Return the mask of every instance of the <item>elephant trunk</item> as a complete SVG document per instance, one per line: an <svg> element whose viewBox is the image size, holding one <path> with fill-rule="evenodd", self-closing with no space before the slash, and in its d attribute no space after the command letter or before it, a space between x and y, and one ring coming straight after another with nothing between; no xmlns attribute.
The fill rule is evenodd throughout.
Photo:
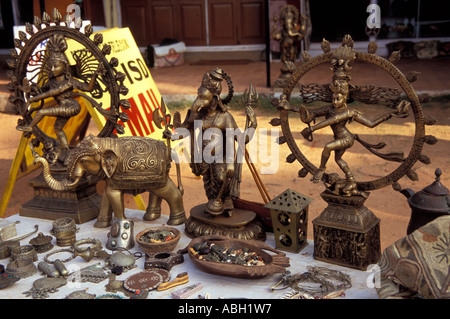
<svg viewBox="0 0 450 319"><path fill-rule="evenodd" d="M47 185L54 190L59 191L66 191L71 189L77 185L79 181L79 179L78 179L73 182L72 182L67 179L65 179L61 181L57 180L51 175L48 161L45 158L41 157L37 157L34 159L34 163L41 163L43 168L43 173L42 175Z"/></svg>

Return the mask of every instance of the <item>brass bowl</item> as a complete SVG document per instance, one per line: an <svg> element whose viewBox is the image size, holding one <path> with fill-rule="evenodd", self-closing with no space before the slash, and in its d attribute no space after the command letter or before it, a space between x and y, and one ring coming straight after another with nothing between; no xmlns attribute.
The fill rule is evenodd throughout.
<svg viewBox="0 0 450 319"><path fill-rule="evenodd" d="M177 229L172 227L156 227L154 228L147 228L140 232L136 236L136 241L141 248L147 253L160 252L170 252L175 248L179 241L181 236L181 232ZM141 237L145 235L148 231L162 231L164 230L169 231L173 233L175 237L171 240L165 242L157 243L152 243L141 240Z"/></svg>
<svg viewBox="0 0 450 319"><path fill-rule="evenodd" d="M225 236L213 235L208 235L195 238L188 244L188 253L192 261L200 270L217 275L234 277L238 278L257 279L276 273L283 273L286 267L290 267L289 257L286 257L285 253L279 251L272 248L263 242L256 240L243 240L230 238ZM198 245L202 247L205 243L209 245L213 243L222 245L228 248L239 249L247 248L250 252L254 252L261 256L265 264L261 266L250 266L221 262L208 261L199 259L193 252L195 251L194 247ZM272 252L270 254L266 251Z"/></svg>

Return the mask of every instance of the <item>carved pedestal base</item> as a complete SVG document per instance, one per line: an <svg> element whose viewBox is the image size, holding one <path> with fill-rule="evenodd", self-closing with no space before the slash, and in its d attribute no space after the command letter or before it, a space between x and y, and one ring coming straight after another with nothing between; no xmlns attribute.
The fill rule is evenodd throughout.
<svg viewBox="0 0 450 319"><path fill-rule="evenodd" d="M313 220L314 232L314 258L318 260L362 270L366 270L369 265L378 262L381 256L380 245L380 221L368 208L363 205L366 199L360 196L354 196L348 197L333 195L325 192L320 195L329 204L318 218Z"/></svg>
<svg viewBox="0 0 450 319"><path fill-rule="evenodd" d="M263 225L258 221L255 220L256 214L252 211L234 208L231 216L228 216L227 213L217 216L213 216L205 212L205 208L206 204L201 204L191 209L190 216L185 223L185 231L188 236L194 238L206 235L220 235L240 239L246 239L265 240L265 233L263 229Z"/></svg>
<svg viewBox="0 0 450 319"><path fill-rule="evenodd" d="M20 216L53 220L64 217L69 217L74 219L77 224L81 224L91 220L97 217L100 209L101 197L96 190L96 182L89 182L86 180L81 181L75 189L71 191L56 191L48 187L41 175L29 180L29 185L33 188L34 194L34 198L23 204L20 210ZM64 179L65 172L51 172L54 178L60 180Z"/></svg>

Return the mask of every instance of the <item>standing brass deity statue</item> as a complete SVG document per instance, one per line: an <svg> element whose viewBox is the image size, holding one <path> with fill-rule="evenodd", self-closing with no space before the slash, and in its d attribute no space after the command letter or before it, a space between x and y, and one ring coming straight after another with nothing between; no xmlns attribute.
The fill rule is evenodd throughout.
<svg viewBox="0 0 450 319"><path fill-rule="evenodd" d="M275 87L284 87L284 85L290 76L292 71L289 66L296 61L298 54L299 41L304 38L306 30L306 17L302 14L299 20L299 13L297 8L292 5L287 5L281 9L278 17L274 17L271 34L273 39L280 42L280 58L283 63L280 77L275 82ZM277 29L277 24L281 25L279 29Z"/></svg>
<svg viewBox="0 0 450 319"><path fill-rule="evenodd" d="M25 31L19 31L19 38L14 41L15 48L11 50L11 58L6 62L11 70L7 73L11 81L9 87L12 93L9 99L22 117L18 121L17 129L23 132L23 136L28 139L33 156L48 164L48 169L58 181L64 180L74 140L83 138L86 127L84 119L78 122L80 127L70 130L76 134L68 140L66 125L70 119L78 115L82 109L81 100L84 105L89 105L105 118L106 122L98 136L103 137L111 137L124 132L124 128L119 124L118 120L127 121L128 117L119 107L126 109L131 106L126 99L120 99L120 95L126 95L128 91L123 82L125 75L115 70L118 63L117 58L106 59L111 51L111 46L103 43L102 34L96 34L91 38L93 31L92 25L86 25L81 32L82 20L77 18L74 24L69 14L64 18L55 8L51 17L45 12L41 19L35 16L33 24L26 23ZM29 181L34 190L35 197L23 205L20 212L21 216L55 219L62 217L72 217L78 224L89 220L98 216L101 198L96 191L96 179L81 179L74 189L68 190L55 189L48 185L41 175ZM46 127L39 125L46 116L56 118L53 127L56 139L52 137L53 133ZM104 106L96 100L107 94L109 95L109 105ZM76 50L69 50L69 40L78 45ZM74 62L70 64L69 53ZM42 150L37 149L42 145Z"/></svg>
<svg viewBox="0 0 450 319"><path fill-rule="evenodd" d="M303 64L294 71L276 105L280 112L280 118L276 118L271 121L271 125L281 125L283 135L280 139L281 143L287 143L292 153L287 158L287 162L292 163L296 160L304 167L299 170L299 177L305 177L309 172L312 176L311 181L324 183L326 189L320 196L329 204L322 213L313 221L314 229L314 258L320 260L363 270L380 259L380 220L363 204L371 191L391 184L396 191L402 190L398 180L405 175L413 180L417 180L417 175L411 168L418 161L429 165L429 158L421 153L424 143L433 144L437 141L433 136L425 135L425 126L434 124L433 119L423 117L420 100L410 83L416 79L411 76L405 76L393 65L399 52L394 52L388 60L375 55L376 43L369 43L369 53L354 51L351 36L345 36L341 46L331 52L329 42L324 39L322 46L324 53L314 58L306 58ZM414 116L415 132L411 149L407 156L402 152L381 153L386 143L371 144L350 131L348 127L352 121L372 129L393 117L403 118L408 117L410 109ZM346 151L353 146L356 140L371 153L385 160L399 163L398 167L382 178L370 181L358 181L350 167L343 158ZM330 126L334 138L324 146L321 156L319 168L315 166L300 149L291 132L289 121L289 113L297 114L301 122L307 125L300 133L308 141L313 142L313 133ZM381 68L393 77L404 92L407 98L402 98L400 89L369 86L358 86L350 83L352 65L354 61L369 63ZM299 84L300 79L308 72L323 63L331 63L332 83L322 84ZM354 101L370 104L381 104L392 109L373 120L349 104ZM327 172L327 164L333 151L338 168L344 173L343 179L336 172ZM304 103L298 106L289 104L289 100L294 88L298 88ZM309 107L307 103L318 100L331 103L321 107ZM315 122L319 117L324 117L322 121Z"/></svg>
<svg viewBox="0 0 450 319"><path fill-rule="evenodd" d="M242 166L238 159L239 154L243 155L242 150L252 137L247 132L256 129L257 123L255 114L249 102L246 106L247 123L244 132L238 131L238 127L233 117L228 110L228 106L233 96L233 85L229 75L219 68L215 68L210 72L205 74L197 93L197 97L188 111L185 120L179 127L189 130L191 141L191 161L190 165L193 173L198 176L202 176L208 202L193 208L191 212L191 216L186 223L186 231L191 235L196 237L206 232L210 234L220 234L231 233L232 237L247 238L255 238L261 235L261 227L259 223L255 224L252 220L256 217L253 212L234 208L233 199L239 198ZM228 87L228 95L223 99L219 96L222 92L222 81L225 81ZM200 128L200 134L196 134L196 127ZM235 149L237 141L238 147L238 153ZM256 91L248 94L255 96ZM245 226L243 232L241 226Z"/></svg>

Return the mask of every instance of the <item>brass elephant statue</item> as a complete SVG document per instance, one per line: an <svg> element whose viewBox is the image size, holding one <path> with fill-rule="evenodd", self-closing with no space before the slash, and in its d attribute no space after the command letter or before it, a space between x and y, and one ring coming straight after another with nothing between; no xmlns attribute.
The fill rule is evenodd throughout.
<svg viewBox="0 0 450 319"><path fill-rule="evenodd" d="M162 199L166 200L170 208L170 216L167 224L176 225L184 223L186 219L182 196L183 196L179 163L177 169L178 187L169 176L171 164L171 150L161 141L145 137L122 137L118 138L100 137L89 135L77 147L72 150L67 167L66 178L61 181L57 180L51 175L49 165L45 158L39 156L33 161L42 163L43 169L43 177L46 183L54 190L65 191L76 187L85 174L101 179L104 179L106 183L99 214L94 227L103 228L110 226L112 222L112 214L119 219L125 219L124 206L124 193L130 193L134 195L149 191L149 202L143 220L154 220L161 216L161 205Z"/></svg>

